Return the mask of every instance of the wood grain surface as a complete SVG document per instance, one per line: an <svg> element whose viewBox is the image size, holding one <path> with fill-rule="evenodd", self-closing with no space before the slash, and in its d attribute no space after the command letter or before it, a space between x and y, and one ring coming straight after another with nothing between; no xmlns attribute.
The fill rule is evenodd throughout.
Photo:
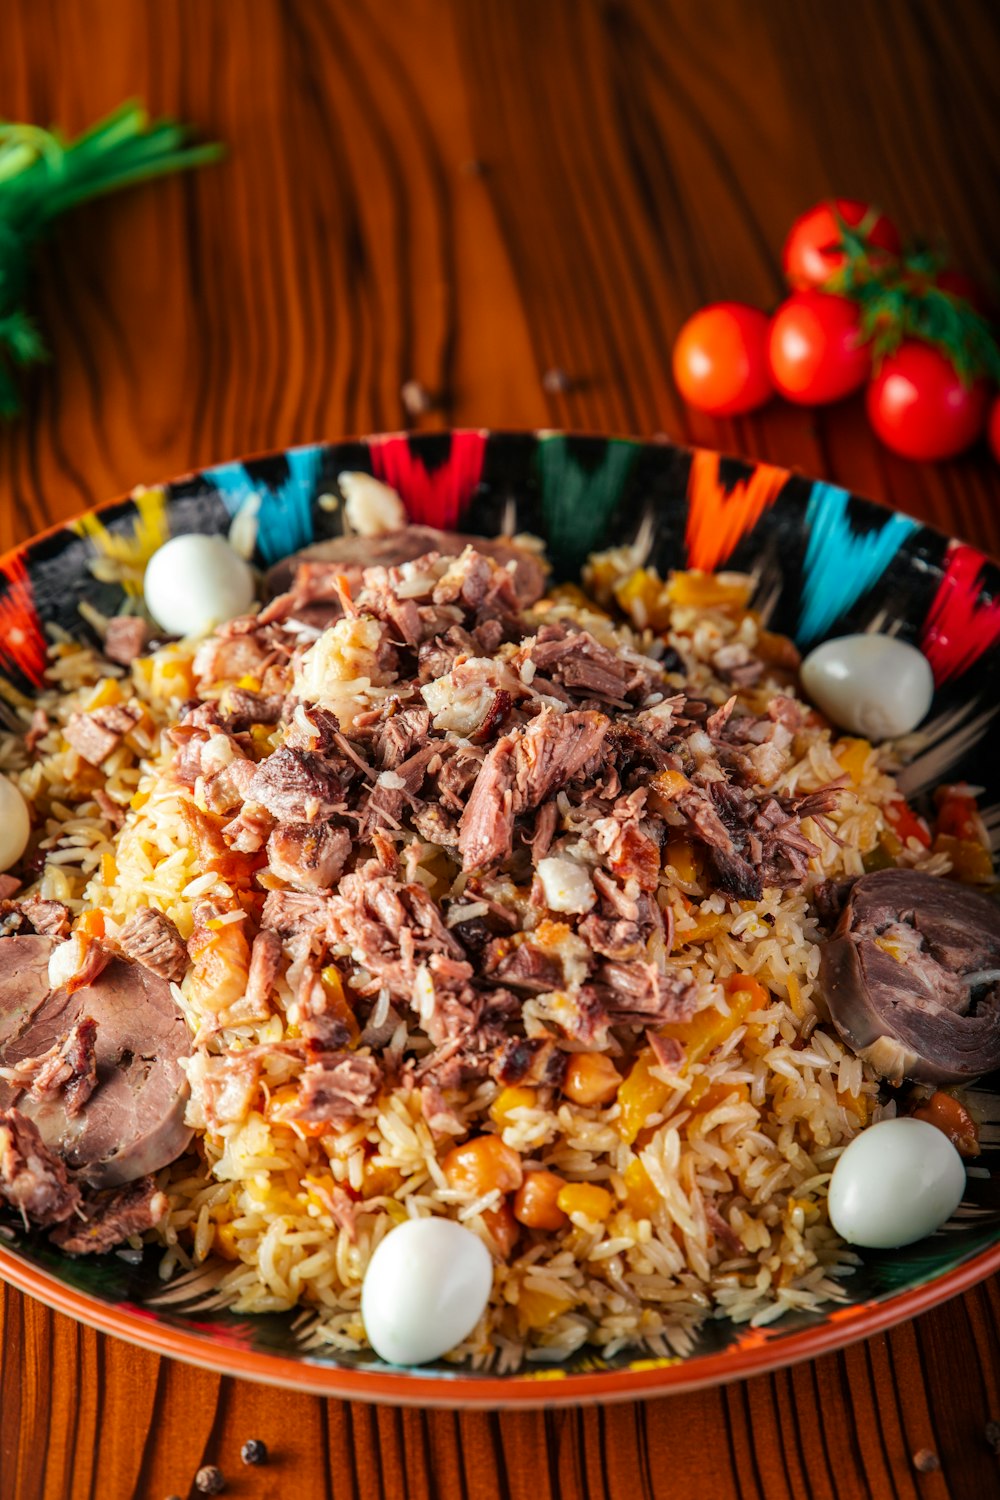
<svg viewBox="0 0 1000 1500"><path fill-rule="evenodd" d="M962 267L989 282L1000 237L999 8L990 0L856 0L840 7L801 0L628 0L227 0L6 0L0 34L0 114L78 130L128 95L191 121L230 150L224 166L89 208L61 228L43 254L35 292L55 360L30 381L27 417L0 432L0 548L102 498L212 460L310 439L410 425L400 387L416 379L435 399L418 425L540 426L670 435L784 463L895 504L1000 552L1000 482L986 449L941 468L911 466L875 446L857 400L817 415L777 404L756 417L725 424L684 411L670 383L669 346L682 318L704 300L734 297L772 306L780 297L779 245L794 214L831 191L878 200L908 232L947 236ZM187 1496L201 1463L219 1463L233 1496L634 1500L651 1496L968 1500L1000 1494L1000 1458L987 1443L986 1422L1000 1419L1000 1288L993 1282L887 1335L808 1365L708 1393L632 1406L530 1415L440 1414L349 1406L222 1379L100 1337L6 1288L1 1294L0 1500ZM238 1447L249 1437L265 1438L273 1456L264 1469L243 1468ZM921 1449L941 1465L921 1472Z"/></svg>

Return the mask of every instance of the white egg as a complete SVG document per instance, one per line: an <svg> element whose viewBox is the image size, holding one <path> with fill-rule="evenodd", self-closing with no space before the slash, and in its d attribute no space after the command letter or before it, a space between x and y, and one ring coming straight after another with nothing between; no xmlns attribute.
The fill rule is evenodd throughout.
<svg viewBox="0 0 1000 1500"><path fill-rule="evenodd" d="M24 798L16 786L5 776L0 776L0 871L6 871L20 859L24 852L30 835L30 815Z"/></svg>
<svg viewBox="0 0 1000 1500"><path fill-rule="evenodd" d="M923 720L933 703L934 683L930 664L920 651L905 641L878 634L857 634L828 640L807 655L800 668L801 682L808 696L824 714L838 726L873 741L897 737L911 732Z"/></svg>
<svg viewBox="0 0 1000 1500"><path fill-rule="evenodd" d="M254 600L254 577L248 565L221 536L183 534L172 538L154 553L147 566L144 579L145 604L159 626L171 635L196 636L205 634L219 624L246 612Z"/></svg>
<svg viewBox="0 0 1000 1500"><path fill-rule="evenodd" d="M543 890L546 904L550 910L563 913L583 913L590 910L597 898L589 870L579 861L563 857L553 856L539 860L536 867Z"/></svg>
<svg viewBox="0 0 1000 1500"><path fill-rule="evenodd" d="M839 1235L851 1244L880 1249L898 1248L924 1238L947 1220L961 1202L967 1184L962 1158L945 1134L927 1122L906 1117L878 1122L857 1136L839 1158L831 1178L828 1202L830 1221Z"/></svg>
<svg viewBox="0 0 1000 1500"><path fill-rule="evenodd" d="M374 1251L365 1276L362 1291L362 1315L368 1340L382 1359L394 1364L418 1364L433 1360L450 1351L471 1333L486 1308L492 1287L493 1269L490 1253L477 1235L450 1219L436 1218L409 1219L390 1232Z"/></svg>

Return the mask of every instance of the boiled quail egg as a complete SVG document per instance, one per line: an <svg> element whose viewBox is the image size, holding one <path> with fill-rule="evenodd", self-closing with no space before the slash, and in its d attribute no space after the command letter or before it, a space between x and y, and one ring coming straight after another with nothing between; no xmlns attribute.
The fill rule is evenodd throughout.
<svg viewBox="0 0 1000 1500"><path fill-rule="evenodd" d="M221 623L246 612L254 600L254 578L249 566L221 536L193 534L176 535L156 551L147 565L144 581L145 602L151 616L164 631L177 636L196 636L205 634Z"/></svg>
<svg viewBox="0 0 1000 1500"><path fill-rule="evenodd" d="M956 1209L965 1192L966 1176L961 1156L946 1135L928 1122L906 1117L878 1122L859 1134L839 1157L830 1182L828 1202L830 1220L837 1233L849 1243L869 1248L884 1249L900 1247L924 1238L942 1225Z"/></svg>
<svg viewBox="0 0 1000 1500"><path fill-rule="evenodd" d="M879 634L855 634L826 641L807 655L800 668L802 686L815 705L838 726L873 741L903 736L917 727L931 707L935 683L929 663L920 651L905 641Z"/></svg>
<svg viewBox="0 0 1000 1500"><path fill-rule="evenodd" d="M30 817L25 799L11 780L5 776L0 776L0 871L7 871L21 858L27 845L30 833Z"/></svg>
<svg viewBox="0 0 1000 1500"><path fill-rule="evenodd" d="M361 1310L367 1336L376 1353L390 1364L419 1364L438 1358L462 1342L472 1332L488 1304L493 1278L492 1260L484 1243L474 1233L448 1218L407 1219L384 1238L374 1252L364 1277Z"/></svg>

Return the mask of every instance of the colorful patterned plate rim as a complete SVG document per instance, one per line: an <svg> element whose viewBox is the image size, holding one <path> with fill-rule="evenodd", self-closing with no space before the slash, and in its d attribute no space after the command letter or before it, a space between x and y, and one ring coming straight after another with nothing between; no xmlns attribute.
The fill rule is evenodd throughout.
<svg viewBox="0 0 1000 1500"><path fill-rule="evenodd" d="M981 802L991 839L1000 838L1000 770L989 732L1000 709L1000 568L985 555L898 512L782 468L636 438L466 430L431 434L391 434L301 447L218 465L108 503L34 538L0 558L0 674L29 694L40 683L46 649L42 621L85 639L90 633L78 607L83 599L108 615L122 604L123 585L98 581L89 565L110 552L134 574L126 587L136 590L145 557L171 533L193 531L250 535L261 567L341 529L336 476L344 470L367 470L399 490L414 521L488 534L514 529L544 535L558 576L573 577L590 550L629 542L651 565L749 571L757 578L756 604L770 627L793 636L805 649L831 635L870 630L894 633L920 646L934 669L936 692L922 751L902 775L903 791L916 798L943 780L965 780L985 789ZM1000 1268L1000 1079L995 1075L977 1087L984 1148L957 1214L931 1238L901 1251L867 1253L855 1275L843 1283L846 1300L757 1329L711 1319L686 1359L650 1359L585 1349L560 1366L540 1365L502 1376L439 1363L418 1369L388 1367L369 1353L333 1351L321 1343L309 1312L251 1318L222 1306L213 1265L161 1284L150 1250L137 1265L114 1255L73 1260L22 1230L8 1215L0 1227L0 1276L60 1311L152 1350L231 1374L352 1399L460 1407L523 1406L630 1399L719 1383L817 1356L929 1309Z"/></svg>

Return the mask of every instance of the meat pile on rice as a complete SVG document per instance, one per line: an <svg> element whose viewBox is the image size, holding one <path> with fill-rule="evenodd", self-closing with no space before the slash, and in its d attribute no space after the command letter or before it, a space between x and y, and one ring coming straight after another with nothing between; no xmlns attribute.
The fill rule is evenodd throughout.
<svg viewBox="0 0 1000 1500"><path fill-rule="evenodd" d="M492 1302L471 1336L450 1357L503 1371L527 1359L560 1359L584 1344L683 1354L702 1320L716 1312L759 1324L834 1296L854 1260L826 1221L825 1183L843 1145L881 1113L876 1074L844 1048L816 1000L819 946L836 914L831 898L889 833L892 755L836 734L795 695L797 652L749 612L750 579L679 573L663 584L623 553L594 558L582 591L546 588L538 552L501 541L447 555L411 533L400 563L302 560L262 612L229 622L204 641L146 650L142 626L112 621L104 656L61 640L26 742L5 741L4 754L39 824L35 885L7 895L5 921L74 946L65 963L78 975L101 949L138 961L171 986L192 1033L187 1114L196 1149L147 1181L157 1212L120 1221L135 1233L157 1217L164 1278L215 1253L228 1263L219 1293L245 1313L307 1305L319 1314L313 1336L343 1350L364 1346L360 1286L374 1246L405 1215L449 1214L483 1238L496 1259ZM895 850L895 862L940 873L948 864L913 838ZM533 1216L520 1189L539 1172L547 1207Z"/></svg>

